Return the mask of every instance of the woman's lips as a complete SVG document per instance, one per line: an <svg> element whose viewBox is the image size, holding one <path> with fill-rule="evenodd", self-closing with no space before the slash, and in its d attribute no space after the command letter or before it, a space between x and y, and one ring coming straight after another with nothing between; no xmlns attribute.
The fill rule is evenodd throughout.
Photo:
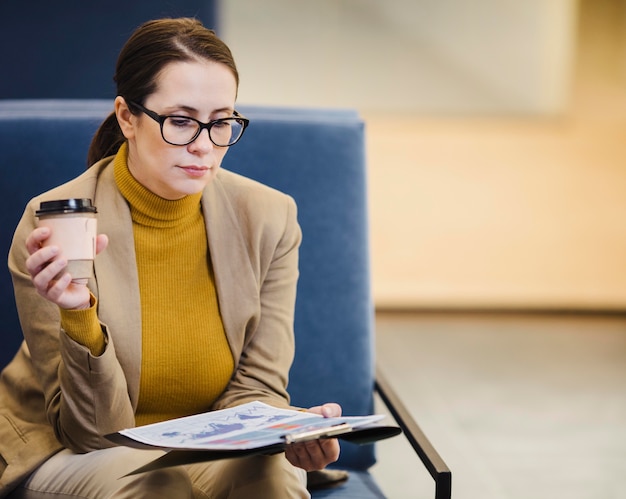
<svg viewBox="0 0 626 499"><path fill-rule="evenodd" d="M200 177L204 176L206 172L210 170L210 168L205 166L189 165L185 166L179 166L186 174L192 177Z"/></svg>

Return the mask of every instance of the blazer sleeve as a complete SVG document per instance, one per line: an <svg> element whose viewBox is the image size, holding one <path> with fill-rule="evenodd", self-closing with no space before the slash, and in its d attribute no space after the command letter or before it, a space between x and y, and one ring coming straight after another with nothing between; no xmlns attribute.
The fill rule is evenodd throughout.
<svg viewBox="0 0 626 499"><path fill-rule="evenodd" d="M97 358L92 356L87 348L73 341L61 328L59 308L38 294L26 269L25 261L29 257L24 241L36 226L35 210L36 200L31 201L17 227L9 254L9 268L12 277L17 308L24 336L38 380L44 393L46 416L60 443L76 452L85 452L112 445L102 435L134 425L134 417L124 374L117 359L113 345L110 341L103 354ZM109 335L106 326L102 325L104 335Z"/></svg>

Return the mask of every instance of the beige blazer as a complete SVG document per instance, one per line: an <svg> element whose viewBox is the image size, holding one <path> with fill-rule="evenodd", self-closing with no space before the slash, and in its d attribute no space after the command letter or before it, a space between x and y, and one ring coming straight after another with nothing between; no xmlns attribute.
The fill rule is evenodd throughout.
<svg viewBox="0 0 626 499"><path fill-rule="evenodd" d="M111 445L102 435L134 426L134 412L137 405L141 362L141 317L131 218L128 206L115 184L111 157L94 165L79 177L33 199L28 205L15 233L9 256L9 263L25 342L0 377L0 497L5 495L50 455L65 447L78 452L86 452ZM253 400L261 400L276 406L288 407L287 381L294 353L293 317L298 273L298 248L302 236L297 221L295 202L289 196L228 171L221 170L204 191L202 203L222 319L235 362L235 369L228 387L211 409L217 409ZM109 246L96 259L89 287L98 299L98 315L107 339L106 352L96 358L84 347L74 342L61 330L57 306L37 295L25 269L26 251L24 241L36 224L35 212L41 200L64 199L71 197L92 198L98 210L98 231L109 236Z"/></svg>

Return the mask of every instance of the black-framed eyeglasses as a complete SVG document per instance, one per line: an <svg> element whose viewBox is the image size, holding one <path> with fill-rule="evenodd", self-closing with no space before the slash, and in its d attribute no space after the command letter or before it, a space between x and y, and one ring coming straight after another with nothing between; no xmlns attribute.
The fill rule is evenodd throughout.
<svg viewBox="0 0 626 499"><path fill-rule="evenodd" d="M207 129L211 142L218 147L226 147L231 146L238 142L249 123L248 119L236 111L233 111L234 117L222 118L204 123L192 117L177 115L160 115L135 102L129 101L130 105L135 107L152 119L159 123L162 137L164 141L171 145L182 146L190 144L199 136L203 129Z"/></svg>

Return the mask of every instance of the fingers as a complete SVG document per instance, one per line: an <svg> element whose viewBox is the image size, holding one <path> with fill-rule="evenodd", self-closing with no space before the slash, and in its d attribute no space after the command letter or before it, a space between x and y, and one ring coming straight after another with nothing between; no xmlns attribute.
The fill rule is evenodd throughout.
<svg viewBox="0 0 626 499"><path fill-rule="evenodd" d="M51 285L51 281L64 269L67 263L63 258L60 258L60 250L57 245L43 246L44 242L50 237L51 231L48 227L40 227L33 230L26 239L26 247L30 255L25 261L26 268L30 275L36 288L41 294L46 292Z"/></svg>
<svg viewBox="0 0 626 499"><path fill-rule="evenodd" d="M339 441L335 438L330 439L321 439L308 442L304 442L304 446L312 463L317 467L314 469L320 469L331 463L336 461L339 457L340 451Z"/></svg>
<svg viewBox="0 0 626 499"><path fill-rule="evenodd" d="M319 414L325 417L340 417L342 413L342 409L340 405L336 403L327 403L322 405L309 408L308 412Z"/></svg>
<svg viewBox="0 0 626 499"><path fill-rule="evenodd" d="M109 239L108 241L108 236L104 234L99 234L96 239L96 255L104 251L108 245Z"/></svg>
<svg viewBox="0 0 626 499"><path fill-rule="evenodd" d="M33 252L27 259L25 263L27 270L33 279L34 283L38 277L40 281L43 279L50 280L55 276L66 266L67 262L62 258L58 258L60 252L58 247L54 246L50 246L41 248Z"/></svg>
<svg viewBox="0 0 626 499"><path fill-rule="evenodd" d="M78 309L90 307L90 292L84 284L72 282L70 274L64 271L67 265L67 261L63 256L59 247L55 245L44 246L46 240L50 237L51 231L46 227L40 227L33 230L25 242L27 250L30 254L25 263L26 269L30 275L34 286L39 295L65 309ZM108 246L108 236L99 234L96 239L96 254L102 251Z"/></svg>
<svg viewBox="0 0 626 499"><path fill-rule="evenodd" d="M330 439L320 439L292 444L287 446L285 450L285 454L288 460L294 465L307 471L311 471L323 469L329 464L335 462L339 458L340 450L340 445L336 438ZM318 414L327 418L334 417L340 417L342 413L342 409L340 405L336 403L327 403L322 405L309 408L308 412Z"/></svg>
<svg viewBox="0 0 626 499"><path fill-rule="evenodd" d="M34 252L26 261L26 267L31 277L34 286L41 295L48 298L52 295L56 295L62 291L59 287L66 288L67 284L63 285L65 281L71 280L67 273L59 278L59 274L66 268L67 262L65 259L59 257L59 249L54 246L49 247L44 247ZM52 290L55 286L56 290Z"/></svg>
<svg viewBox="0 0 626 499"><path fill-rule="evenodd" d="M339 457L340 451L340 447L337 439L321 439L310 441L297 443L287 446L285 453L287 458L293 465L309 471L324 469L328 464L335 462Z"/></svg>
<svg viewBox="0 0 626 499"><path fill-rule="evenodd" d="M42 246L49 237L51 233L50 229L46 227L41 227L33 230L26 240L26 247L31 256L26 261L26 268L33 279L40 274L45 268L47 272L43 273L40 280L46 279L50 280L60 272L68 262L53 259L60 255L60 249L56 246ZM101 234L96 237L96 255L105 250L108 245L108 235Z"/></svg>
<svg viewBox="0 0 626 499"><path fill-rule="evenodd" d="M58 254L57 248L43 248L27 258L27 268L31 274L31 279L38 294L64 309L84 309L90 307L90 292L84 284L73 283L70 273L62 271L66 268L67 262L65 259L61 258L49 260L45 258L49 253ZM44 259L43 263L39 262Z"/></svg>
<svg viewBox="0 0 626 499"><path fill-rule="evenodd" d="M28 251L31 255L41 248L44 241L49 238L51 232L48 227L40 227L33 230L29 235L26 240L26 247Z"/></svg>
<svg viewBox="0 0 626 499"><path fill-rule="evenodd" d="M43 287L36 286L39 293L41 295L60 306L62 306L63 302L62 300L71 282L71 278L70 274L66 272L57 278L54 277L46 282ZM70 307L62 307L66 309ZM40 274L36 277L39 278Z"/></svg>
<svg viewBox="0 0 626 499"><path fill-rule="evenodd" d="M342 409L340 405L336 403L325 403L321 408L321 414L325 417L340 417L342 413Z"/></svg>

